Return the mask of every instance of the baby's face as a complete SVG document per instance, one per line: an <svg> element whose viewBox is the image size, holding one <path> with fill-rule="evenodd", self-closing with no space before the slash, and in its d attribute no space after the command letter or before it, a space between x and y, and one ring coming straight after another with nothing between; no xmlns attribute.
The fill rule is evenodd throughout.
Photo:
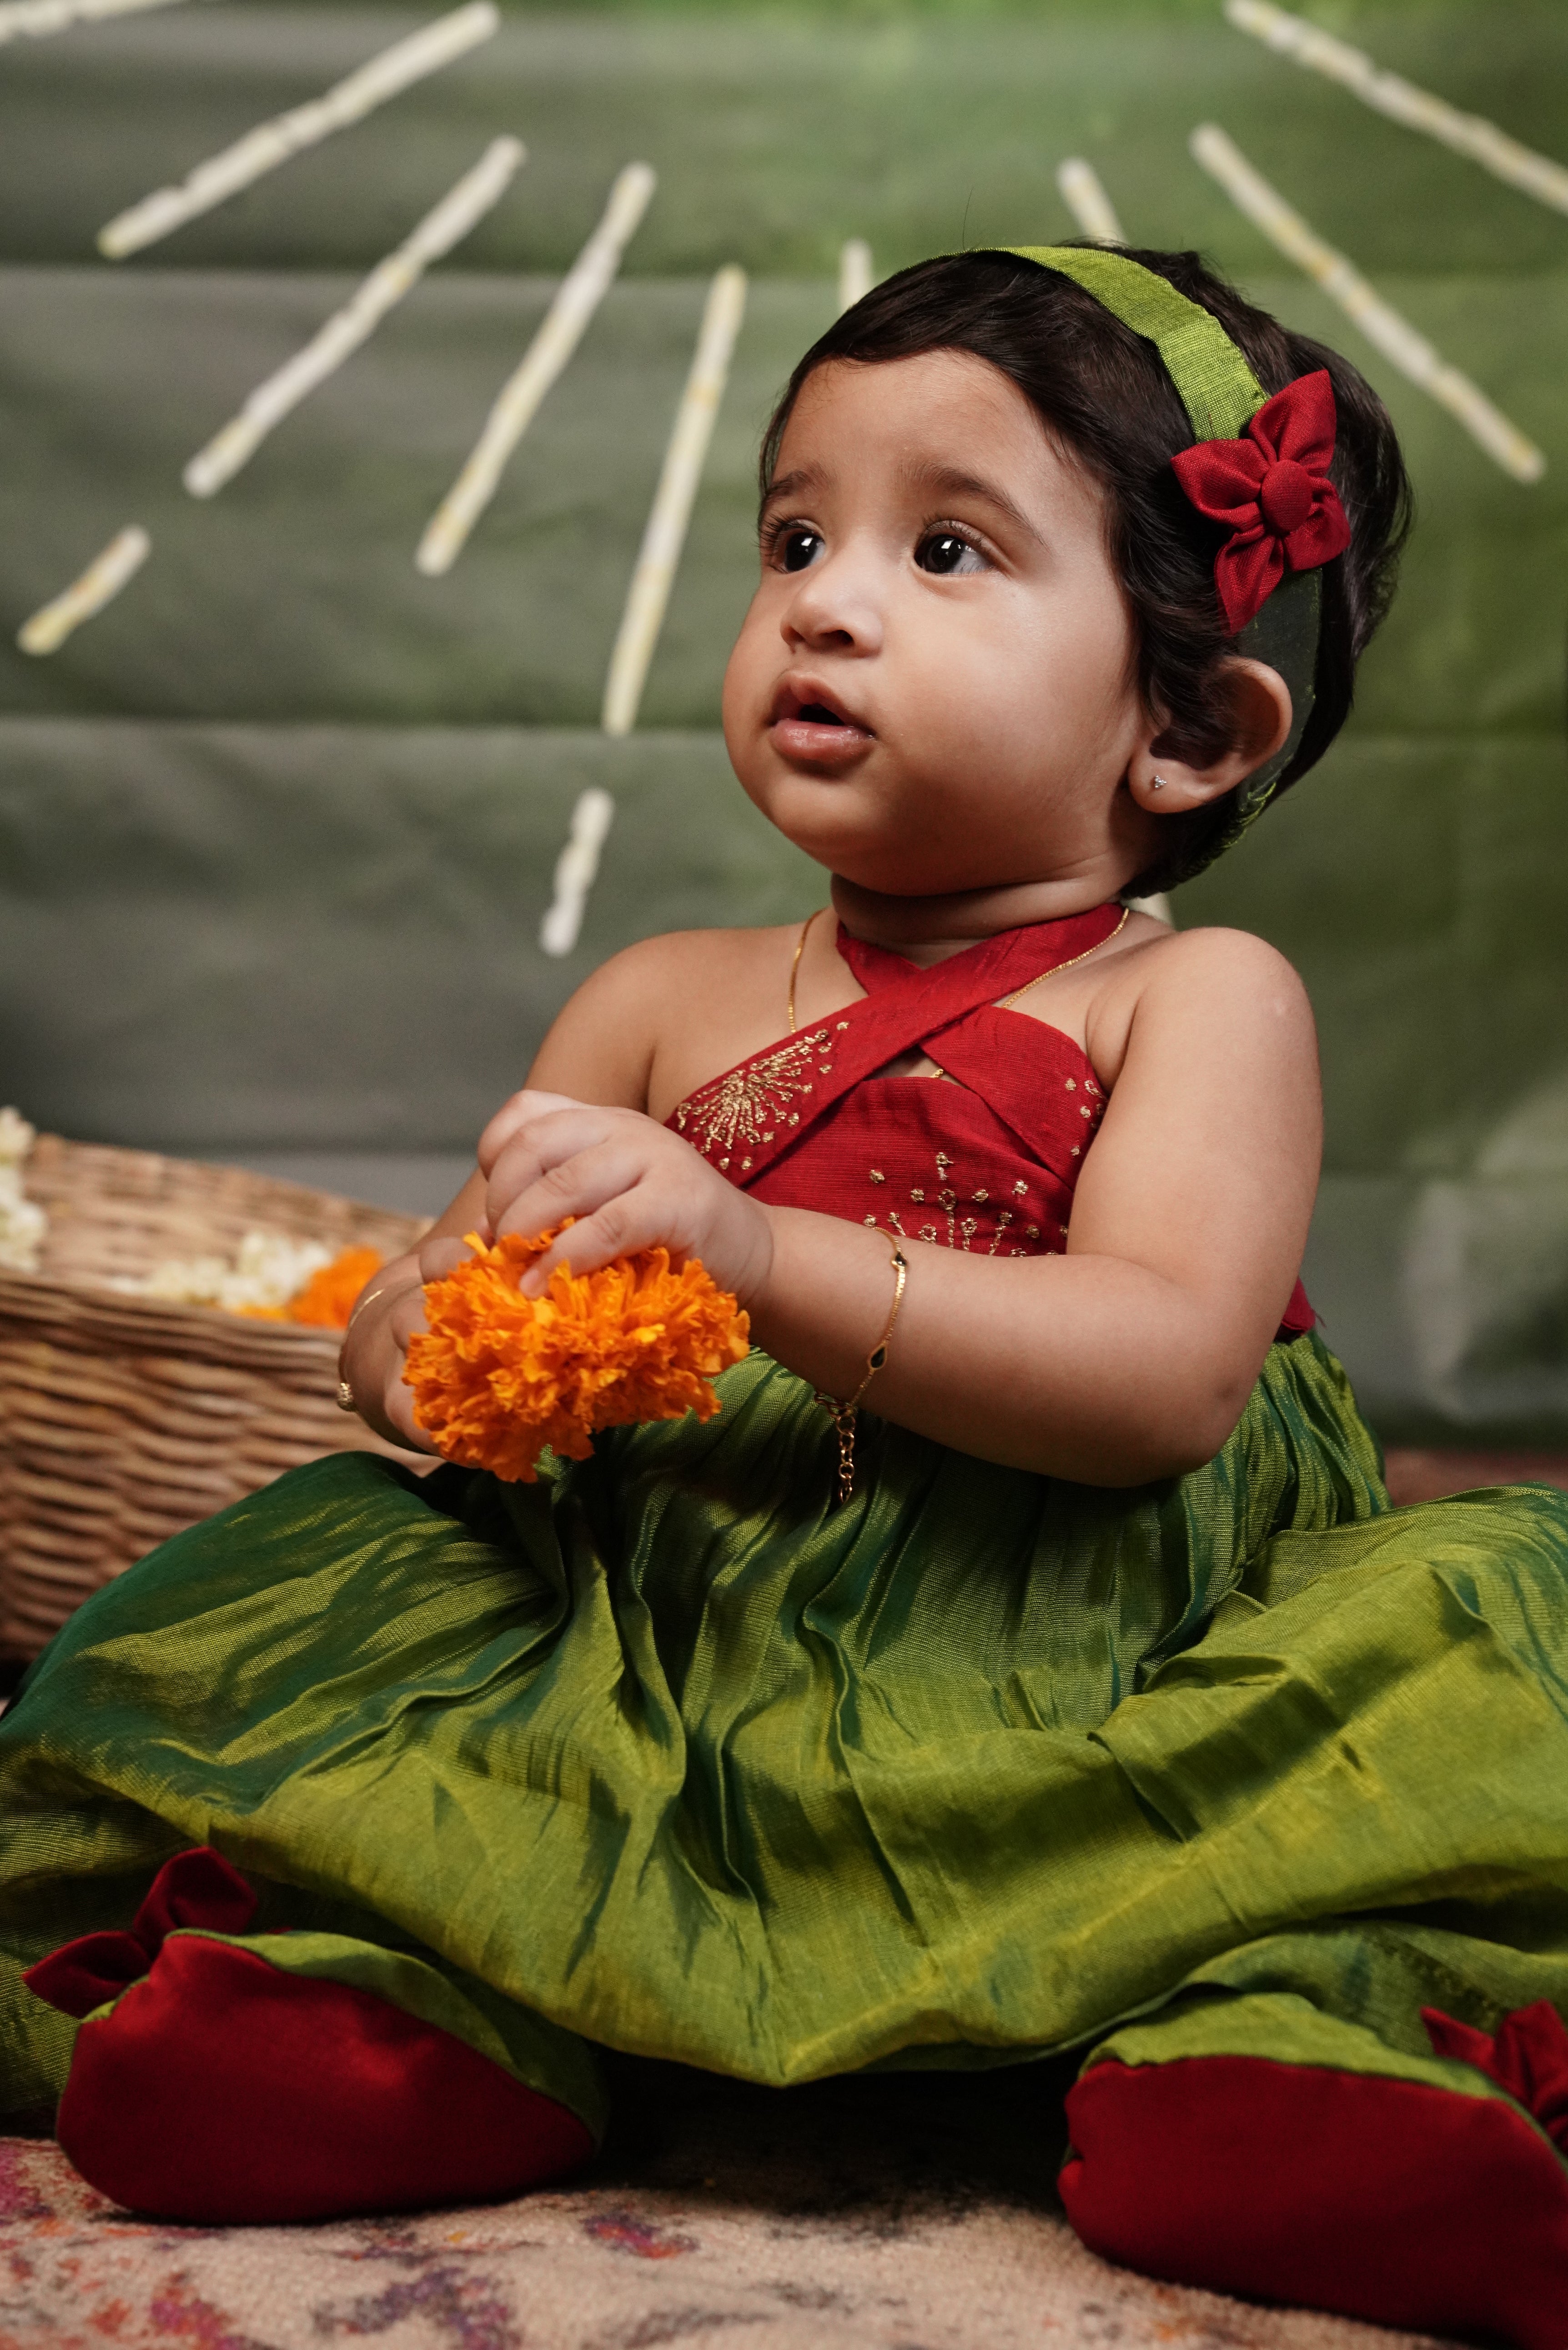
<svg viewBox="0 0 1568 2350"><path fill-rule="evenodd" d="M1082 467L1054 446L1030 403L1001 372L967 353L942 352L885 364L828 363L809 377L792 412L763 516L762 579L727 669L723 723L731 757L749 795L785 835L836 875L884 893L921 896L1092 874L1114 853L1112 804L1135 747L1149 733L1135 687L1130 619L1106 552L1102 494Z"/></svg>

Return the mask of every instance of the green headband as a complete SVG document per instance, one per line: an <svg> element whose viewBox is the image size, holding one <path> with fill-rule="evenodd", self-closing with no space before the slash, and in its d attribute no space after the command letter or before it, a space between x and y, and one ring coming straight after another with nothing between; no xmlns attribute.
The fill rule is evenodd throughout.
<svg viewBox="0 0 1568 2350"><path fill-rule="evenodd" d="M1187 298L1165 279L1120 253L1101 247L1050 246L1000 249L1071 278L1130 329L1155 346L1186 409L1196 441L1239 438L1267 398L1242 354L1211 313ZM1321 583L1316 568L1288 573L1234 640L1238 651L1276 670L1291 691L1293 722L1285 745L1240 786L1232 822L1211 845L1208 862L1234 843L1265 808L1299 745L1314 704L1321 611Z"/></svg>

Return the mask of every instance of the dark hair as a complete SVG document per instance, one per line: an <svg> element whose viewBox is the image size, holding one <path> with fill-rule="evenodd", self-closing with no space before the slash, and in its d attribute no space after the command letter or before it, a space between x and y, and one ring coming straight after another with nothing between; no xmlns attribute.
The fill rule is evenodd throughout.
<svg viewBox="0 0 1568 2350"><path fill-rule="evenodd" d="M1200 765L1222 754L1231 741L1224 699L1214 691L1220 665L1233 652L1212 577L1222 532L1188 503L1169 462L1194 439L1184 406L1154 346L1125 326L1073 280L1004 253L983 251L925 261L887 280L840 317L797 365L764 435L760 471L765 494L795 398L809 375L830 359L877 363L947 349L969 352L996 366L1029 399L1051 432L1081 460L1106 494L1110 556L1136 619L1138 686L1147 706L1166 720L1158 747ZM1339 419L1332 474L1353 530L1349 549L1324 567L1314 706L1279 791L1310 770L1332 743L1351 708L1355 664L1387 608L1411 516L1411 493L1393 427L1381 403L1357 370L1334 350L1286 329L1244 300L1194 254L1131 250L1127 255L1219 318L1267 393L1315 369L1330 372ZM1169 846L1132 887L1148 891L1175 885L1206 864L1235 815L1233 793L1204 808L1163 820Z"/></svg>

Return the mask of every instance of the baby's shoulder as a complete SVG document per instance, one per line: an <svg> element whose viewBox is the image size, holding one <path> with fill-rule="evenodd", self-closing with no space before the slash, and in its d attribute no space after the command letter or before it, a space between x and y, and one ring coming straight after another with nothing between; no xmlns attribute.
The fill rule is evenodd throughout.
<svg viewBox="0 0 1568 2350"><path fill-rule="evenodd" d="M1141 988L1149 984L1183 989L1193 986L1273 984L1299 991L1303 983L1287 959L1265 940L1241 930L1218 925L1180 929L1136 912L1127 923L1123 951L1107 955L1104 968L1106 979Z"/></svg>
<svg viewBox="0 0 1568 2350"><path fill-rule="evenodd" d="M1302 979L1282 953L1257 935L1228 927L1206 926L1179 931L1141 917L1121 952L1107 956L1098 972L1088 964L1083 1024L1086 1050L1103 1078L1113 1085L1120 1073L1136 1031L1163 1039L1168 1045L1224 1055L1266 1035L1289 1055L1311 1056L1315 1049L1311 1005Z"/></svg>
<svg viewBox="0 0 1568 2350"><path fill-rule="evenodd" d="M701 930L661 934L636 942L611 957L585 981L558 1016L540 1054L531 1082L536 1086L639 1107L669 1106L715 1070L726 1067L785 1026L789 971L799 932L797 924L754 930Z"/></svg>
<svg viewBox="0 0 1568 2350"><path fill-rule="evenodd" d="M800 931L798 924L763 928L694 930L659 934L636 942L612 956L584 983L574 1001L602 1010L635 1005L656 1020L661 1012L687 1020L705 1003L731 1002L736 993L777 993L779 969L786 970Z"/></svg>
<svg viewBox="0 0 1568 2350"><path fill-rule="evenodd" d="M686 930L654 935L628 946L601 968L607 973L622 966L644 977L663 974L695 978L741 976L772 968L782 951L791 952L801 930L798 923L756 928L722 928Z"/></svg>

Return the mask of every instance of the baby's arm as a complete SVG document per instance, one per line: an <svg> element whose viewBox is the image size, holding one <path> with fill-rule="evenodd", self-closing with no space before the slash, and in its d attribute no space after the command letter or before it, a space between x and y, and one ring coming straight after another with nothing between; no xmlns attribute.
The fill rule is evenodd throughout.
<svg viewBox="0 0 1568 2350"><path fill-rule="evenodd" d="M1076 1186L1066 1254L1020 1261L973 1257L939 1246L907 1246L910 1270L891 1359L867 1399L884 1416L980 1456L1093 1483L1121 1486L1182 1471L1212 1457L1236 1425L1298 1274L1314 1195L1321 1144L1321 1115L1313 1018L1298 977L1271 948L1241 933L1199 931L1127 959L1097 1000L1090 1025L1091 1057L1116 1071L1108 1110ZM753 1314L758 1340L812 1380L842 1396L857 1386L892 1297L885 1236L828 1219L774 1210L774 1246L768 1284ZM830 1333L843 1351L828 1360Z"/></svg>
<svg viewBox="0 0 1568 2350"><path fill-rule="evenodd" d="M984 1458L1099 1484L1128 1484L1180 1471L1211 1457L1240 1417L1299 1267L1315 1183L1320 1118L1312 1020L1299 980L1271 949L1240 933L1199 931L1122 959L1094 1002L1090 1054L1116 1077L1108 1111L1078 1184L1066 1256L1007 1261L909 1243L909 1276L891 1358L867 1399L882 1416ZM459 1238L483 1207L494 1226L534 1232L573 1213L579 1221L561 1254L582 1268L658 1241L699 1256L749 1309L758 1343L826 1393L852 1394L888 1318L893 1287L887 1235L807 1211L767 1207L735 1191L681 1141L625 1102L639 1051L649 1066L653 1039L607 983L596 1003L581 995L543 1054L536 1074L562 1085L576 1067L621 1078L622 1107L573 1102L525 1092L497 1116L480 1146L488 1185L471 1184L438 1229ZM410 1426L394 1376L380 1390L398 1427Z"/></svg>

